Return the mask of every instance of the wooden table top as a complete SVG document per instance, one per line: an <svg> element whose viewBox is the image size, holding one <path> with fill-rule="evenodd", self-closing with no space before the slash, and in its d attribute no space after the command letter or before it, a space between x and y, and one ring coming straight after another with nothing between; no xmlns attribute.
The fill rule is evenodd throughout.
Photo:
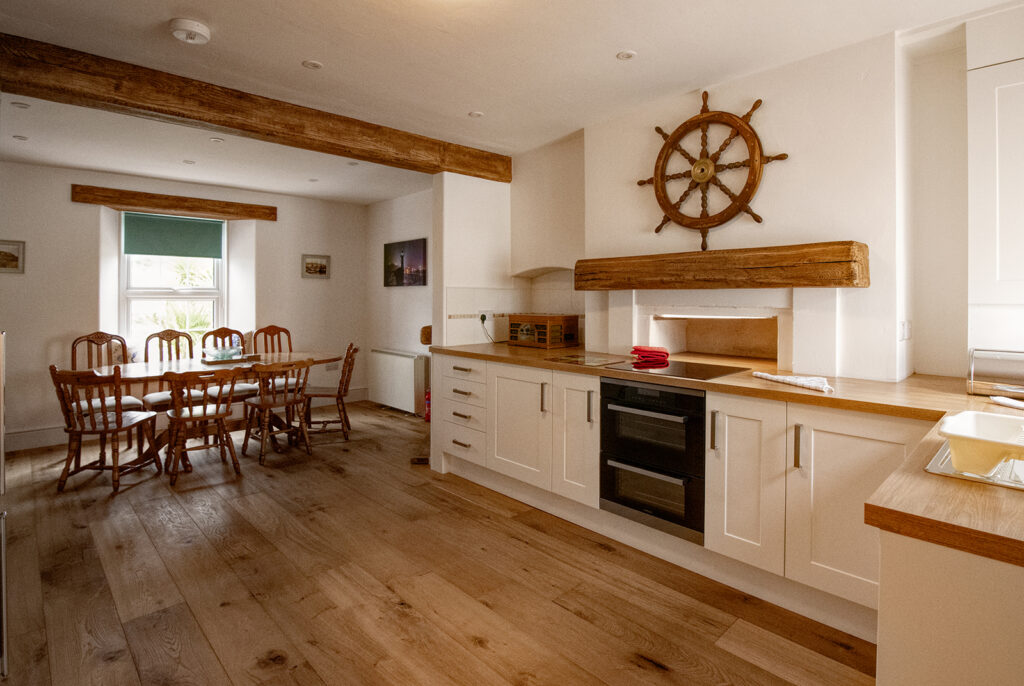
<svg viewBox="0 0 1024 686"><path fill-rule="evenodd" d="M585 352L581 348L539 349L492 343L452 347L431 346L431 352L582 374L646 381L676 386L938 422L945 414L969 410L1024 416L1024 412L997 405L984 396L967 395L963 378L915 375L897 383L841 378L828 379L837 392L828 395L753 377L752 371L787 374L770 361L697 354L673 354L672 359L751 367L749 370L707 381L667 378L556 361L552 359ZM943 443L936 425L895 472L889 476L865 504L865 522L884 530L1022 566L1024 566L1024 492L924 472L924 468ZM591 353L626 360L627 356Z"/></svg>
<svg viewBox="0 0 1024 686"><path fill-rule="evenodd" d="M298 351L289 353L261 353L258 360L239 360L231 364L205 364L199 359L188 359L129 363L120 365L122 381L129 382L158 380L166 371L177 372L204 371L222 369L245 369L256 363L267 363L290 362L311 359L317 364L325 364L342 360L345 353L312 351ZM109 374L113 372L113 365L95 369L98 374Z"/></svg>

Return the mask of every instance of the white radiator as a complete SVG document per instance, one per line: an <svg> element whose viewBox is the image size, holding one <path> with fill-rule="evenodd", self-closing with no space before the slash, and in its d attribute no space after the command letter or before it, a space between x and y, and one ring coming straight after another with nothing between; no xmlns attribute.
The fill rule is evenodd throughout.
<svg viewBox="0 0 1024 686"><path fill-rule="evenodd" d="M425 408L425 390L427 386L427 356L410 352L381 349L371 349L369 357L369 371L368 392L370 401L378 403L423 416Z"/></svg>

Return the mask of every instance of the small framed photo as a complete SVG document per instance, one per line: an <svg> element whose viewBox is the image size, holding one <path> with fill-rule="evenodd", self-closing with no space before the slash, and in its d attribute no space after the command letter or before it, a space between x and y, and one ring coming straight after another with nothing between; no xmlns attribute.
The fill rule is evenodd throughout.
<svg viewBox="0 0 1024 686"><path fill-rule="evenodd" d="M25 263L25 241L0 240L0 273L24 273Z"/></svg>
<svg viewBox="0 0 1024 686"><path fill-rule="evenodd" d="M322 255L304 254L302 257L302 277L307 278L330 279L330 255Z"/></svg>

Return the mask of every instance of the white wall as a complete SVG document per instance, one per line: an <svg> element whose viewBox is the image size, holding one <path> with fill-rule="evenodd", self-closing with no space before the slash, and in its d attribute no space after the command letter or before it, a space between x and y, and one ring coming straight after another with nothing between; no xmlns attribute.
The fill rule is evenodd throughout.
<svg viewBox="0 0 1024 686"><path fill-rule="evenodd" d="M276 323L290 328L297 349L337 350L350 340L362 341L364 330L364 240L365 208L293 197L103 173L0 162L0 185L3 189L3 236L26 241L26 269L23 275L0 275L0 326L9 332L8 371L8 445L11 450L61 442L63 436L58 406L47 371L48 365L69 366L70 342L79 335L97 330L100 325L100 260L102 207L70 202L70 185L75 183L278 206L279 221L255 223L254 252L256 262L255 313L257 324ZM332 279L320 281L300 278L300 255L305 252L332 255ZM336 382L337 374L318 370L318 383ZM363 385L357 370L352 387Z"/></svg>
<svg viewBox="0 0 1024 686"><path fill-rule="evenodd" d="M431 260L431 272L444 276L434 280L433 333L435 345L457 345L488 342L478 318L480 311L503 313L522 311L528 304L528 283L510 276L511 229L509 184L444 172L434 176L434 256ZM492 337L501 340L502 332L500 325L489 330Z"/></svg>
<svg viewBox="0 0 1024 686"><path fill-rule="evenodd" d="M584 256L585 203L584 192L584 135L582 130L567 137L513 158L514 175L511 185L511 274L517 274L550 267L573 269L576 261Z"/></svg>
<svg viewBox="0 0 1024 686"><path fill-rule="evenodd" d="M767 154L787 152L790 159L768 165L751 207L765 219L760 225L745 215L709 233L710 249L850 240L865 242L870 248L871 288L839 290L834 302L837 332L832 354L836 373L846 376L894 380L899 376L897 339L898 299L897 289L899 222L896 192L896 44L891 34L788 65L709 87L711 108L743 114L758 97L765 102L751 119ZM663 217L650 186L638 187L636 181L650 176L662 141L653 128L658 124L669 131L700 110L700 92L691 92L644 104L620 117L585 129L586 254L587 258L699 250L700 234L671 224L658 235L653 230ZM716 306L745 306L748 298L742 292L723 290L710 295L676 291L676 303L683 306L692 298L713 299ZM820 330L811 325L793 334L809 350L819 350L829 342L816 343ZM601 318L591 316L588 299L588 333ZM794 369L801 371L798 350L794 350ZM794 314L794 327L803 320Z"/></svg>
<svg viewBox="0 0 1024 686"><path fill-rule="evenodd" d="M967 121L965 52L961 27L959 39L938 52L928 51L911 59L909 66L910 95L908 117L909 156L907 198L910 223L912 264L910 274L913 304L912 330L913 356L912 367L917 373L964 376L967 363Z"/></svg>
<svg viewBox="0 0 1024 686"><path fill-rule="evenodd" d="M383 286L383 245L392 242L427 238L427 257L429 262L433 253L432 228L433 192L429 190L370 205L368 211L365 262L366 267L366 329L367 353L371 347L426 353L428 347L419 343L419 329L432 323L432 279L438 277L428 269L428 284L424 286L388 287Z"/></svg>

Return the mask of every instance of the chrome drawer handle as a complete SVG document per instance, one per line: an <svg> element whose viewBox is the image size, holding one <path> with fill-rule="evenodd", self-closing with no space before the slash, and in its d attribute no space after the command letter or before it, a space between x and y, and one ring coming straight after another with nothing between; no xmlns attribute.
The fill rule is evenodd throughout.
<svg viewBox="0 0 1024 686"><path fill-rule="evenodd" d="M648 477L657 480L677 485L682 486L686 483L684 479L676 478L660 474L644 469L625 464L609 458L606 462L608 466Z"/></svg>
<svg viewBox="0 0 1024 686"><path fill-rule="evenodd" d="M471 448L471 444L464 443L460 441L453 439L452 438L452 443L460 447L468 449Z"/></svg>
<svg viewBox="0 0 1024 686"><path fill-rule="evenodd" d="M465 414L453 411L452 414L453 416L467 420L473 419L472 418L472 416Z"/></svg>
<svg viewBox="0 0 1024 686"><path fill-rule="evenodd" d="M471 396L472 392L467 391L455 388L453 388L451 392L465 396Z"/></svg>
<svg viewBox="0 0 1024 686"><path fill-rule="evenodd" d="M455 371L464 372L473 372L472 368L470 368L459 366L454 366L451 368Z"/></svg>

